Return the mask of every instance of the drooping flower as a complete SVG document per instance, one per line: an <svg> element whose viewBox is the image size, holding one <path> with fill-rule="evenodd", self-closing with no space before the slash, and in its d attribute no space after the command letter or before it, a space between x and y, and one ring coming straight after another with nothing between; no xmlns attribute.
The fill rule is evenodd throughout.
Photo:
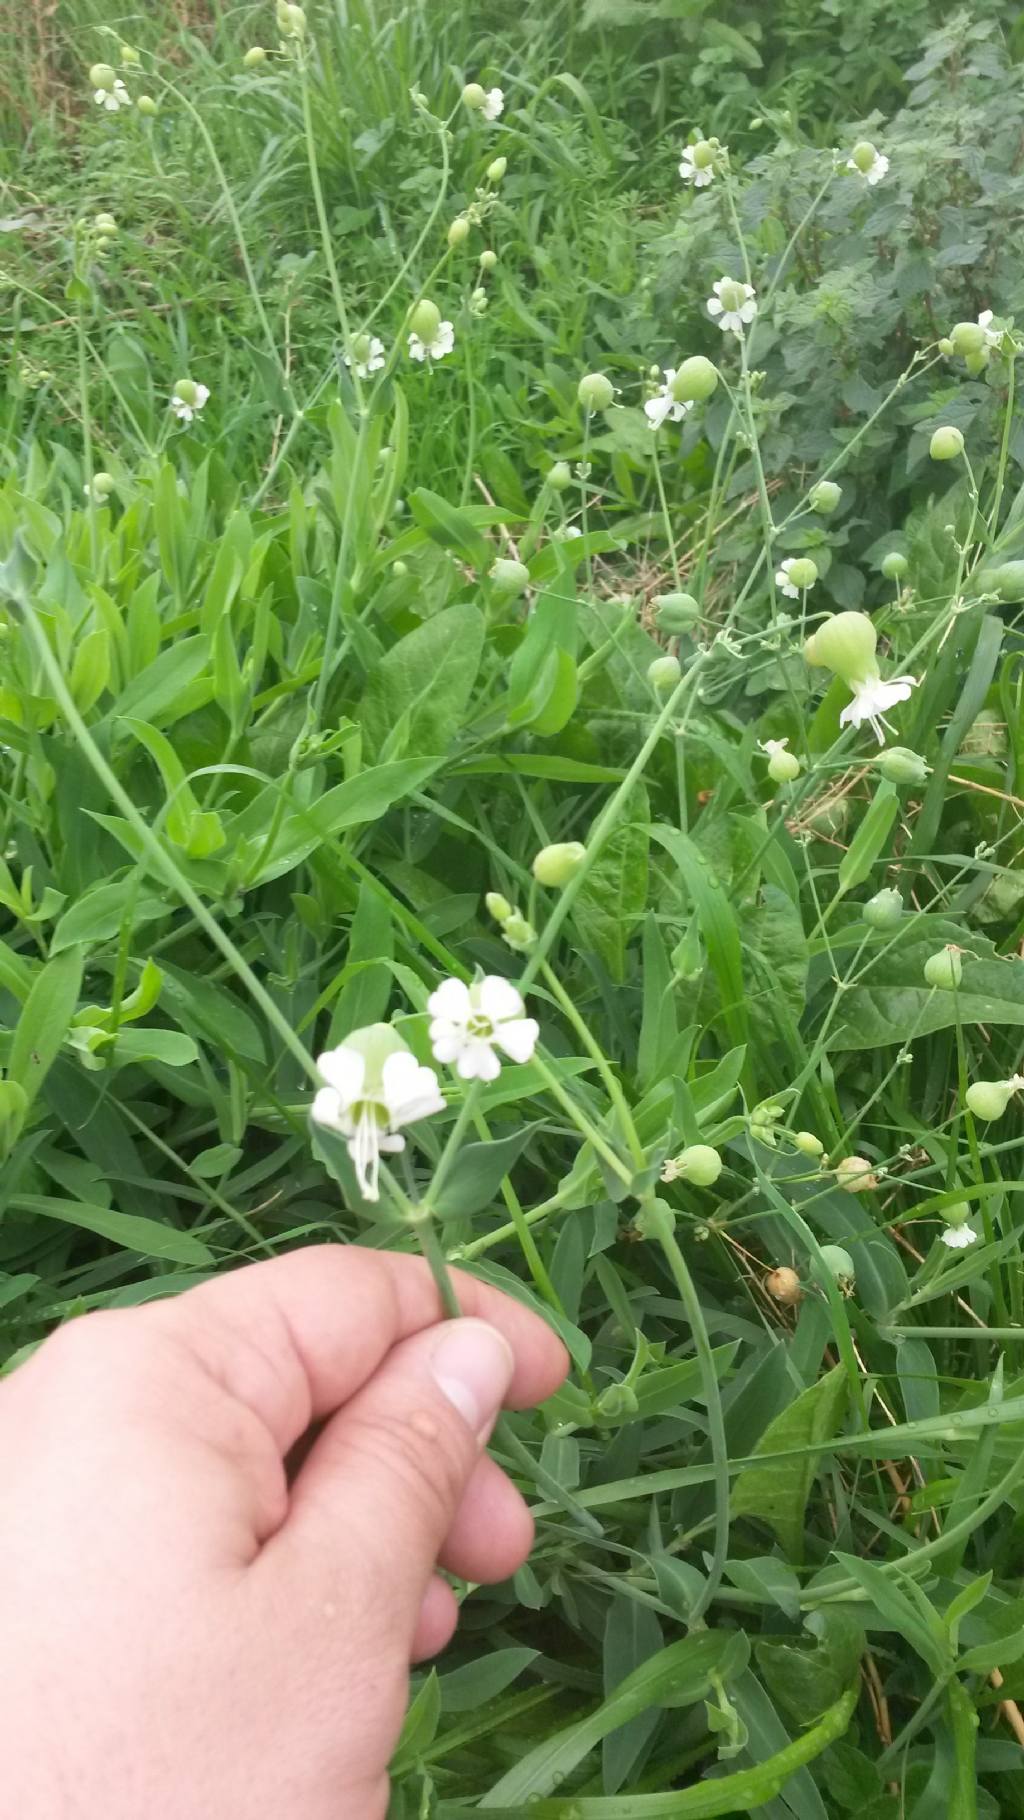
<svg viewBox="0 0 1024 1820"><path fill-rule="evenodd" d="M698 141L696 145L689 145L684 148L678 170L680 176L684 182L693 184L695 188L708 187L712 182L715 176L713 157L704 162L698 162L698 154L707 142Z"/></svg>
<svg viewBox="0 0 1024 1820"><path fill-rule="evenodd" d="M657 430L667 421L678 422L683 420L692 407L689 402L683 402L674 398L671 388L677 369L662 369L664 383L659 388L655 396L645 401L643 409L652 429Z"/></svg>
<svg viewBox="0 0 1024 1820"><path fill-rule="evenodd" d="M379 338L362 333L353 337L350 348L343 356L344 362L357 378L364 380L369 378L373 373L382 369L386 364L384 344Z"/></svg>
<svg viewBox="0 0 1024 1820"><path fill-rule="evenodd" d="M863 177L869 186L875 186L885 177L889 168L889 158L878 151L871 142L862 141L854 146L852 154L846 165L846 169Z"/></svg>
<svg viewBox="0 0 1024 1820"><path fill-rule="evenodd" d="M853 698L839 716L840 725L851 725L859 729L866 721L872 728L880 746L885 744L885 731L895 731L885 719L886 710L910 698L912 687L917 686L917 678L905 674L885 682L876 671L857 681L850 680L849 685L853 691Z"/></svg>
<svg viewBox="0 0 1024 1820"><path fill-rule="evenodd" d="M801 761L797 755L788 751L789 739L785 737L780 739L768 739L758 744L768 757L768 772L774 782L785 782L792 781L800 774Z"/></svg>
<svg viewBox="0 0 1024 1820"><path fill-rule="evenodd" d="M951 1249L965 1249L977 1241L978 1234L968 1223L958 1225L947 1225L940 1236L942 1243Z"/></svg>
<svg viewBox="0 0 1024 1820"><path fill-rule="evenodd" d="M493 87L486 92L483 104L480 110L482 117L485 121L492 122L498 119L504 110L504 93L499 87Z"/></svg>
<svg viewBox="0 0 1024 1820"><path fill-rule="evenodd" d="M345 1137L362 1195L368 1201L379 1200L379 1156L402 1151L406 1142L399 1129L443 1110L444 1102L434 1070L419 1063L398 1034L388 1025L376 1024L352 1032L341 1045L319 1056L316 1064L325 1084L316 1093L310 1113L315 1122Z"/></svg>
<svg viewBox="0 0 1024 1820"><path fill-rule="evenodd" d="M797 557L784 559L775 574L775 584L783 594L797 599L802 591L814 585L818 575L817 567L811 559Z"/></svg>
<svg viewBox="0 0 1024 1820"><path fill-rule="evenodd" d="M537 1020L526 1016L524 1002L517 988L502 976L488 975L469 986L456 978L446 979L431 995L427 1003L432 1020L428 1031L436 1061L453 1065L463 1080L492 1081L499 1075L501 1064L496 1049L501 1049L513 1062L524 1063L531 1059L540 1033Z"/></svg>
<svg viewBox="0 0 1024 1820"><path fill-rule="evenodd" d="M981 312L977 320L977 325L983 332L986 346L990 348L1000 347L1003 337L1003 331L998 329L992 329L993 312L990 308Z"/></svg>
<svg viewBox="0 0 1024 1820"><path fill-rule="evenodd" d="M440 360L450 353L454 347L454 327L450 320L441 320L431 341L425 341L414 331L410 333L408 340L408 353L411 358L421 362L427 359Z"/></svg>
<svg viewBox="0 0 1024 1820"><path fill-rule="evenodd" d="M102 107L107 111L114 112L131 105L131 97L125 84L120 78L115 77L109 87L98 87L94 92L94 102Z"/></svg>
<svg viewBox="0 0 1024 1820"><path fill-rule="evenodd" d="M753 285L725 276L713 284L714 295L707 300L707 308L710 315L718 320L720 328L725 332L731 332L739 336L743 334L745 326L752 322L757 312L756 294Z"/></svg>
<svg viewBox="0 0 1024 1820"><path fill-rule="evenodd" d="M176 383L171 399L171 407L175 415L180 421L188 423L203 409L210 396L209 387L186 379Z"/></svg>

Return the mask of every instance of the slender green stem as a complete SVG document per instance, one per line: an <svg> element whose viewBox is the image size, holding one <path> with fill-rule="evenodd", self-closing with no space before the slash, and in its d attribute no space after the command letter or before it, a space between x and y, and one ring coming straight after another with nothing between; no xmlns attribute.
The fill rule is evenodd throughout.
<svg viewBox="0 0 1024 1820"><path fill-rule="evenodd" d="M541 969L541 977L589 1055L594 1060L609 1098L618 1116L624 1137L628 1145L637 1169L642 1168L646 1160L644 1150L637 1133L631 1110L614 1070L575 1004L548 963L544 962Z"/></svg>

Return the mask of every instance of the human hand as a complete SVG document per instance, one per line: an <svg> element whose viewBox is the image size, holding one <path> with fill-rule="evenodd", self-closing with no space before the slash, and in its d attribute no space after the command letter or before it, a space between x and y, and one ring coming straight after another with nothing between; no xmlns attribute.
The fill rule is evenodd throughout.
<svg viewBox="0 0 1024 1820"><path fill-rule="evenodd" d="M144 1309L88 1315L59 1330L0 1389L0 1621L8 1670L0 1714L3 1820L374 1820L388 1805L387 1765L404 1717L410 1661L436 1653L453 1634L457 1603L437 1564L473 1581L499 1581L529 1553L533 1524L519 1494L482 1448L501 1403L525 1407L552 1393L568 1367L562 1343L524 1306L464 1275L454 1279L467 1319L442 1323L436 1287L419 1260L351 1247L317 1247L245 1269ZM314 1440L289 1483L286 1458L314 1424Z"/></svg>

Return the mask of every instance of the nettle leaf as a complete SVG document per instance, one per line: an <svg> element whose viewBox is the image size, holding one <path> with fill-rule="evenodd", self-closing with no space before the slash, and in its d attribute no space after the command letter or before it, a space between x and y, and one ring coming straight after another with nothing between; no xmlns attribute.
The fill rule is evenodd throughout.
<svg viewBox="0 0 1024 1820"><path fill-rule="evenodd" d="M732 1516L755 1516L772 1527L788 1559L798 1561L803 1559L805 1510L821 1454L816 1452L748 1467L736 1478L731 1501ZM768 1425L757 1447L758 1454L778 1454L794 1448L820 1447L836 1435L848 1395L849 1381L843 1366L837 1366L808 1389Z"/></svg>
<svg viewBox="0 0 1024 1820"><path fill-rule="evenodd" d="M623 822L605 845L576 897L573 913L582 945L595 951L616 983L624 980L626 949L630 936L645 912L647 896L649 839L647 791L641 786L633 793L623 810Z"/></svg>
<svg viewBox="0 0 1024 1820"><path fill-rule="evenodd" d="M401 723L404 737L400 752L391 751L388 756L409 758L446 753L461 726L477 676L483 649L485 626L481 612L469 603L459 603L443 610L404 637L381 659L370 676L359 714L369 752L380 755L394 729Z"/></svg>

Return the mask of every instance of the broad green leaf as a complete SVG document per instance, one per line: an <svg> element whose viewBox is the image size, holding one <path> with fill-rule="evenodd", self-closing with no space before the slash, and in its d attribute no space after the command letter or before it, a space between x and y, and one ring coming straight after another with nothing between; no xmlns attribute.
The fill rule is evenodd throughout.
<svg viewBox="0 0 1024 1820"><path fill-rule="evenodd" d="M293 870L320 847L348 829L379 819L393 804L420 787L439 766L436 758L401 759L365 770L335 786L307 808L288 810L268 852L262 852L278 792L266 791L236 820L232 831L235 838L249 838L263 858L251 883L267 883Z"/></svg>
<svg viewBox="0 0 1024 1820"><path fill-rule="evenodd" d="M141 721L156 723L163 720L167 725L180 717L187 687L199 676L209 660L209 640L197 635L172 644L130 682L115 702L112 713L121 718L133 717Z"/></svg>
<svg viewBox="0 0 1024 1820"><path fill-rule="evenodd" d="M477 527L472 510L452 506L447 499L425 487L418 487L409 495L409 503L413 516L432 540L443 548L456 551L469 565L481 571L486 570L494 560L495 551ZM484 524L493 521L494 514L489 511L482 514Z"/></svg>
<svg viewBox="0 0 1024 1820"><path fill-rule="evenodd" d="M484 641L484 618L476 607L462 602L443 610L403 637L376 665L369 678L359 712L368 751L373 755L380 754L395 726L404 721L405 743L400 756L415 760L426 754L445 755L461 727L479 667Z"/></svg>
<svg viewBox="0 0 1024 1820"><path fill-rule="evenodd" d="M607 1697L611 1697L624 1680L659 1652L663 1643L661 1628L655 1613L623 1592L612 1597L606 1620L603 1653L604 1690ZM613 1794L623 1786L656 1729L660 1715L657 1708L649 1708L605 1736L602 1745L603 1784L606 1793Z"/></svg>
<svg viewBox="0 0 1024 1820"><path fill-rule="evenodd" d="M37 975L14 1030L7 1066L8 1078L22 1088L29 1108L58 1053L68 1031L78 1001L83 969L83 952L80 946L66 949L47 962Z"/></svg>
<svg viewBox="0 0 1024 1820"><path fill-rule="evenodd" d="M94 887L75 900L57 924L51 942L51 953L57 953L77 944L92 944L108 941L119 934L126 920L134 927L170 914L167 899L155 896L151 888L141 887L137 876L130 877Z"/></svg>
<svg viewBox="0 0 1024 1820"><path fill-rule="evenodd" d="M838 891L843 894L864 882L868 877L885 844L899 808L899 795L895 786L883 777L878 784L874 796L838 866Z"/></svg>
<svg viewBox="0 0 1024 1820"><path fill-rule="evenodd" d="M445 1713L472 1712L496 1698L521 1675L526 1668L538 1658L540 1652L535 1648L520 1646L485 1652L474 1661L440 1675L442 1709Z"/></svg>
<svg viewBox="0 0 1024 1820"><path fill-rule="evenodd" d="M648 810L646 791L640 785L623 806L623 821L604 845L576 897L572 911L582 945L596 952L615 983L624 980L626 948L629 938L643 916L647 898L649 841L647 824Z"/></svg>
<svg viewBox="0 0 1024 1820"><path fill-rule="evenodd" d="M490 1205L496 1199L501 1184L538 1128L536 1124L525 1124L506 1137L465 1145L459 1152L441 1186L436 1212L443 1221L471 1215Z"/></svg>
<svg viewBox="0 0 1024 1820"><path fill-rule="evenodd" d="M1024 1026L1024 960L1018 958L976 958L978 951L993 956L992 944L947 924L939 927L948 931L936 939L934 924L923 934L911 930L894 948L871 963L865 982L844 993L841 1005L842 1021L829 1039L836 1050L868 1049L890 1043L904 1044L955 1024ZM924 981L924 962L946 941L958 939L964 944L961 985L956 992L932 988Z"/></svg>
<svg viewBox="0 0 1024 1820"><path fill-rule="evenodd" d="M803 1559L805 1510L820 1456L808 1452L803 1457L751 1466L738 1475L729 1504L733 1518L752 1515L771 1525L788 1560L799 1561ZM793 1448L821 1447L836 1435L848 1392L848 1379L842 1366L837 1366L809 1388L768 1425L758 1445L757 1453L774 1454Z"/></svg>
<svg viewBox="0 0 1024 1820"><path fill-rule="evenodd" d="M689 836L662 824L651 828L652 837L665 847L675 862L684 892L693 902L710 963L718 985L726 1028L734 1045L746 1044L748 1036L748 1022L740 936L735 914L727 893L706 856Z"/></svg>
<svg viewBox="0 0 1024 1820"><path fill-rule="evenodd" d="M199 1237L149 1218L124 1213L91 1203L39 1195L15 1195L9 1204L20 1211L59 1221L95 1234L132 1252L185 1265L208 1265L214 1263L213 1255Z"/></svg>

